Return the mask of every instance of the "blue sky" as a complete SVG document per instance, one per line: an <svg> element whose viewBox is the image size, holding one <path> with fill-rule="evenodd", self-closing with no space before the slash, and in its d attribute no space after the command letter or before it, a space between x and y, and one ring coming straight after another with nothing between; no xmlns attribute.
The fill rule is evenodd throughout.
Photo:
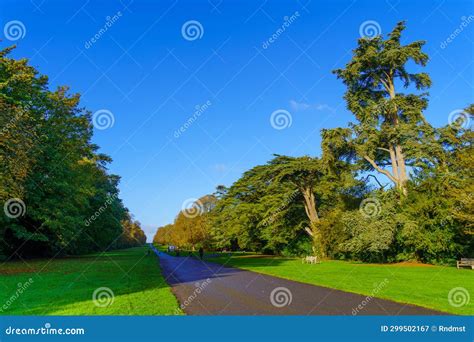
<svg viewBox="0 0 474 342"><path fill-rule="evenodd" d="M474 2L470 1L311 1L306 0L292 1L176 1L126 0L116 1L2 0L0 7L3 47L15 40L18 47L13 56L29 58L34 66L50 77L51 86L69 85L72 91L83 94L82 105L92 112L104 109L113 114L114 124L106 129L96 129L94 140L114 160L109 169L123 178L120 187L124 203L144 226L150 239L158 226L171 222L185 200L213 192L218 184L230 185L246 170L270 159L273 153L293 155L318 155L320 151L319 129L346 125L352 118L343 101L344 86L330 71L347 63L361 31L368 34L379 29L387 34L399 20L407 20L406 42L422 39L428 41L425 49L431 59L425 70L432 76L431 101L425 117L436 126L445 125L451 112L474 102L474 48ZM278 110L287 110L292 124L283 129L275 129L270 122L271 114ZM21 21L20 36L4 31L11 21ZM191 29L182 33L183 25L190 21ZM191 30L197 20L197 37Z"/></svg>

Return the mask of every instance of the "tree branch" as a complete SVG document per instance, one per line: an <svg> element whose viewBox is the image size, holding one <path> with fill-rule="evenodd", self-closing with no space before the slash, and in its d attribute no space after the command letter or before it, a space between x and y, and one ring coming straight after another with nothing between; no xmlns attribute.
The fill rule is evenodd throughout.
<svg viewBox="0 0 474 342"><path fill-rule="evenodd" d="M384 87L387 92L390 92L390 89L388 83L382 79L380 79L380 81Z"/></svg>
<svg viewBox="0 0 474 342"><path fill-rule="evenodd" d="M388 171L381 168L376 164L374 160L367 156L364 156L364 160L365 159L379 172L383 174L389 178L393 183L398 184L398 179L397 179Z"/></svg>

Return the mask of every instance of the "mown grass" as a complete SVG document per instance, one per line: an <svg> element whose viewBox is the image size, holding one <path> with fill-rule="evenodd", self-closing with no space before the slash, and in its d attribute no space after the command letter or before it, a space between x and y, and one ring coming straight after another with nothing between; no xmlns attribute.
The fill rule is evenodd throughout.
<svg viewBox="0 0 474 342"><path fill-rule="evenodd" d="M474 314L474 271L470 269L457 269L453 267L448 267L414 264L369 264L365 263L328 260L316 265L302 264L301 259L266 256L248 253L213 253L206 253L204 259L208 261L297 281L391 300L399 302L417 305L453 314L464 315L470 315ZM448 296L451 290L459 287L463 289L453 291L454 296L451 302L456 305L467 301L467 297L473 297L466 303L459 307L451 305ZM181 255L187 254L182 251Z"/></svg>
<svg viewBox="0 0 474 342"><path fill-rule="evenodd" d="M153 253L148 253L149 247L140 247L78 257L65 258L50 260L32 260L7 262L0 265L0 315L169 315L180 313L177 300L171 292L161 273L157 256ZM113 302L106 294L108 290L97 292L104 294L103 301L93 301L93 295L97 288L109 288L113 293Z"/></svg>

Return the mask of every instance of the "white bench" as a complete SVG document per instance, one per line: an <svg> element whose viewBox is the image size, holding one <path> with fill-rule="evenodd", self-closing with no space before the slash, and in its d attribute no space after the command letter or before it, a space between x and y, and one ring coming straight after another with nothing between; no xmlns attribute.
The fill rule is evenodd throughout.
<svg viewBox="0 0 474 342"><path fill-rule="evenodd" d="M457 261L457 268L459 269L461 267L471 267L471 269L474 269L474 258L461 258L461 260L459 261Z"/></svg>
<svg viewBox="0 0 474 342"><path fill-rule="evenodd" d="M302 263L315 264L320 263L320 262L317 256L307 256L303 258L302 259Z"/></svg>

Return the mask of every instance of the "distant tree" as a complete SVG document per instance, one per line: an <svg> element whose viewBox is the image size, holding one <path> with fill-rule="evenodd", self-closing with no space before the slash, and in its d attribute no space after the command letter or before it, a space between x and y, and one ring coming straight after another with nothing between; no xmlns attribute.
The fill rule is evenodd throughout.
<svg viewBox="0 0 474 342"><path fill-rule="evenodd" d="M224 185L218 185L214 194L213 194L216 199L218 200L224 197L228 190Z"/></svg>
<svg viewBox="0 0 474 342"><path fill-rule="evenodd" d="M122 220L121 224L123 229L122 228L122 233L116 243L116 248L125 248L139 246L143 246L146 242L146 236L142 229L141 230L141 225L139 221L133 220L130 214L127 213L126 217Z"/></svg>
<svg viewBox="0 0 474 342"><path fill-rule="evenodd" d="M162 245L175 245L177 244L173 241L172 234L173 224L169 224L158 228L153 239L153 243L159 244Z"/></svg>
<svg viewBox="0 0 474 342"><path fill-rule="evenodd" d="M217 198L213 195L205 195L198 199L187 208L180 211L176 217L173 223L157 229L153 241L158 244L173 245L181 247L194 249L199 246L209 247L211 243L210 240L210 215L216 204Z"/></svg>

